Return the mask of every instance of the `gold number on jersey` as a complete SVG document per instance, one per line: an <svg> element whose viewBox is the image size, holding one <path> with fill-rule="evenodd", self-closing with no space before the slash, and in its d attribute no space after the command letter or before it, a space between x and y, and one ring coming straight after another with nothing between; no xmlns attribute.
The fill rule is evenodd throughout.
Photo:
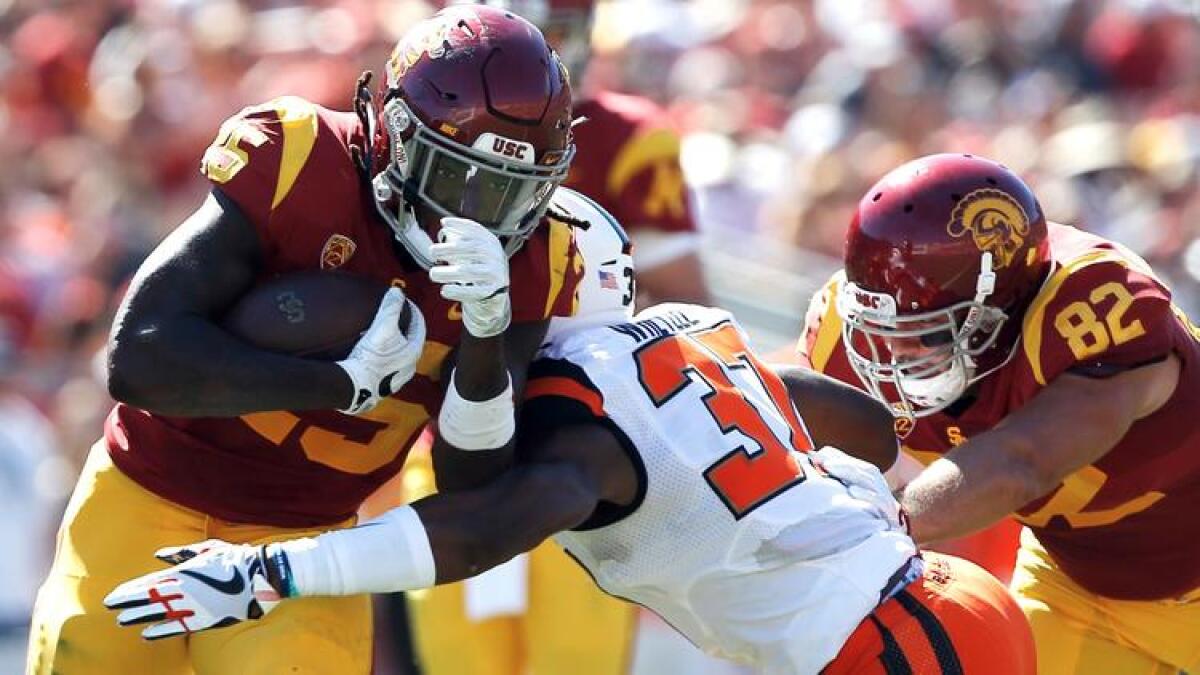
<svg viewBox="0 0 1200 675"><path fill-rule="evenodd" d="M1164 497L1163 493L1156 491L1148 491L1132 499L1105 509L1085 510L1086 506L1094 499L1108 481L1108 475L1094 466L1086 466L1064 479L1055 495L1035 512L1026 516L1018 516L1019 522L1034 527L1046 527L1054 516L1062 516L1072 528L1084 528L1108 525L1145 510Z"/></svg>
<svg viewBox="0 0 1200 675"><path fill-rule="evenodd" d="M1099 302L1105 298L1110 296L1115 298L1115 303L1105 318L1106 323L1115 344L1119 345L1141 336L1146 333L1141 321L1136 319L1127 324L1122 325L1122 319L1125 313L1132 304L1133 298L1127 288L1116 282L1109 282L1093 290L1089 299L1094 303Z"/></svg>
<svg viewBox="0 0 1200 675"><path fill-rule="evenodd" d="M295 443L309 460L349 474L363 475L375 471L391 462L408 447L407 443L424 425L429 417L428 412L420 405L389 398L382 400L379 406L358 418L347 418L340 429L334 430L306 422L294 414L286 411L254 413L242 416L242 420L254 431L278 445Z"/></svg>
<svg viewBox="0 0 1200 675"><path fill-rule="evenodd" d="M246 119L247 115L266 109L264 105L244 108L237 116L228 119L221 126L214 142L205 152L202 162L202 172L216 183L227 183L249 162L248 153L240 147L242 140L257 148L269 140L266 134Z"/></svg>
<svg viewBox="0 0 1200 675"><path fill-rule="evenodd" d="M1089 296L1089 302L1077 301L1070 304L1058 313L1054 320L1055 327L1068 344L1077 361L1102 353L1112 345L1120 345L1145 334L1145 329L1141 321L1136 319L1128 323L1123 322L1124 316L1133 301L1133 296L1125 286L1113 281L1094 288ZM1110 297L1116 300L1101 322L1096 313L1094 306Z"/></svg>
<svg viewBox="0 0 1200 675"><path fill-rule="evenodd" d="M298 447L308 459L346 473L361 475L373 472L393 461L399 454L408 450L410 442L430 418L424 406L392 397L383 399L375 409L356 417L346 416L336 430L313 424L288 411L252 413L240 417L254 431L275 445ZM449 345L430 340L426 342L416 372L436 383L440 380L442 365L452 349Z"/></svg>
<svg viewBox="0 0 1200 675"><path fill-rule="evenodd" d="M1055 317L1054 324L1059 333L1065 338L1075 358L1081 360L1104 351L1110 346L1110 339L1102 324L1098 322L1096 314L1090 305L1081 301L1076 301L1067 306Z"/></svg>

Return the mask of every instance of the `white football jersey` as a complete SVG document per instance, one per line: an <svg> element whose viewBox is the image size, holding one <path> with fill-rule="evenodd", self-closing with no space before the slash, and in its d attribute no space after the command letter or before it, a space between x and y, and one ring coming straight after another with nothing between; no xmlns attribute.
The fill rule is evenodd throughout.
<svg viewBox="0 0 1200 675"><path fill-rule="evenodd" d="M885 586L915 556L916 548L895 517L879 504L896 504L880 478L880 488L867 499L852 497L846 484L826 474L810 457L811 442L781 381L751 354L742 329L722 310L670 303L642 312L630 323L565 333L543 347L541 357L568 361L583 371L602 398L603 412L625 435L644 471L644 493L633 512L612 524L560 533L554 539L583 564L606 592L649 607L705 651L775 673L816 673L834 658L851 632L878 604Z"/></svg>

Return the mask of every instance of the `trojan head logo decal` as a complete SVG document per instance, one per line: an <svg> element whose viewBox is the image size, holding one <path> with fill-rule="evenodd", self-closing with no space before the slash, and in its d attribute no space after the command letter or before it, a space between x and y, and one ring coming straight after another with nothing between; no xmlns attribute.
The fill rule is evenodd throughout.
<svg viewBox="0 0 1200 675"><path fill-rule="evenodd" d="M996 189L980 189L969 193L958 201L947 227L948 233L957 238L969 233L979 250L991 253L996 268L1004 268L1010 264L1029 232L1029 224L1027 216L1020 204L1006 192Z"/></svg>
<svg viewBox="0 0 1200 675"><path fill-rule="evenodd" d="M320 265L321 269L336 269L346 264L355 252L357 247L355 242L346 236L339 234L333 234L325 243L321 255Z"/></svg>

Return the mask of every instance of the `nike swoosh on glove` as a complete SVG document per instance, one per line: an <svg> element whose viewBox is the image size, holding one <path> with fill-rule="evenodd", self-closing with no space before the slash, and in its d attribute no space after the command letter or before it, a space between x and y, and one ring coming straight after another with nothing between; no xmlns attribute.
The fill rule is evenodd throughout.
<svg viewBox="0 0 1200 675"><path fill-rule="evenodd" d="M351 379L355 390L354 398L342 412L355 415L371 410L383 399L397 391L415 375L426 337L426 325L422 314L417 306L406 298L400 289L393 287L386 292L371 325L355 345L348 357L338 363ZM411 317L406 330L401 328L401 315L407 305Z"/></svg>
<svg viewBox="0 0 1200 675"><path fill-rule="evenodd" d="M165 548L156 552L156 557L174 566L121 583L102 600L108 609L119 611L117 622L123 626L151 624L142 631L143 638L153 640L213 629L263 617L277 605L282 597L267 579L262 547L232 544L214 539L186 546Z"/></svg>

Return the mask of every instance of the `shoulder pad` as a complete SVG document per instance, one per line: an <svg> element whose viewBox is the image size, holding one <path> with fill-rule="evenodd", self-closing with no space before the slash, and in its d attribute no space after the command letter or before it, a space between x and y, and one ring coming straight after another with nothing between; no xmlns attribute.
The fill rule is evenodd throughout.
<svg viewBox="0 0 1200 675"><path fill-rule="evenodd" d="M260 225L291 191L316 142L321 126L317 106L299 97L286 96L258 105L245 108L222 124L216 138L206 150L201 161L201 173L235 201L252 220Z"/></svg>
<svg viewBox="0 0 1200 675"><path fill-rule="evenodd" d="M574 226L549 214L525 243L509 260L511 287L510 291L514 322L529 322L574 315L577 304L578 289L583 273L583 262L575 241ZM554 201L558 203L563 187L556 190ZM572 213L569 218L576 219Z"/></svg>
<svg viewBox="0 0 1200 675"><path fill-rule="evenodd" d="M845 280L845 270L839 270L833 274L823 287L813 294L806 312L802 332L796 347L797 352L804 356L817 372L824 372L832 355L841 344L842 321L837 312L837 297Z"/></svg>
<svg viewBox="0 0 1200 675"><path fill-rule="evenodd" d="M1153 273L1141 259L1119 248L1098 248L1064 263L1052 272L1028 308L1022 322L1022 350L1035 381L1042 386L1059 374L1079 363L1121 365L1136 365L1160 356L1171 349L1172 331L1163 329L1173 319L1170 290L1154 277Z"/></svg>

